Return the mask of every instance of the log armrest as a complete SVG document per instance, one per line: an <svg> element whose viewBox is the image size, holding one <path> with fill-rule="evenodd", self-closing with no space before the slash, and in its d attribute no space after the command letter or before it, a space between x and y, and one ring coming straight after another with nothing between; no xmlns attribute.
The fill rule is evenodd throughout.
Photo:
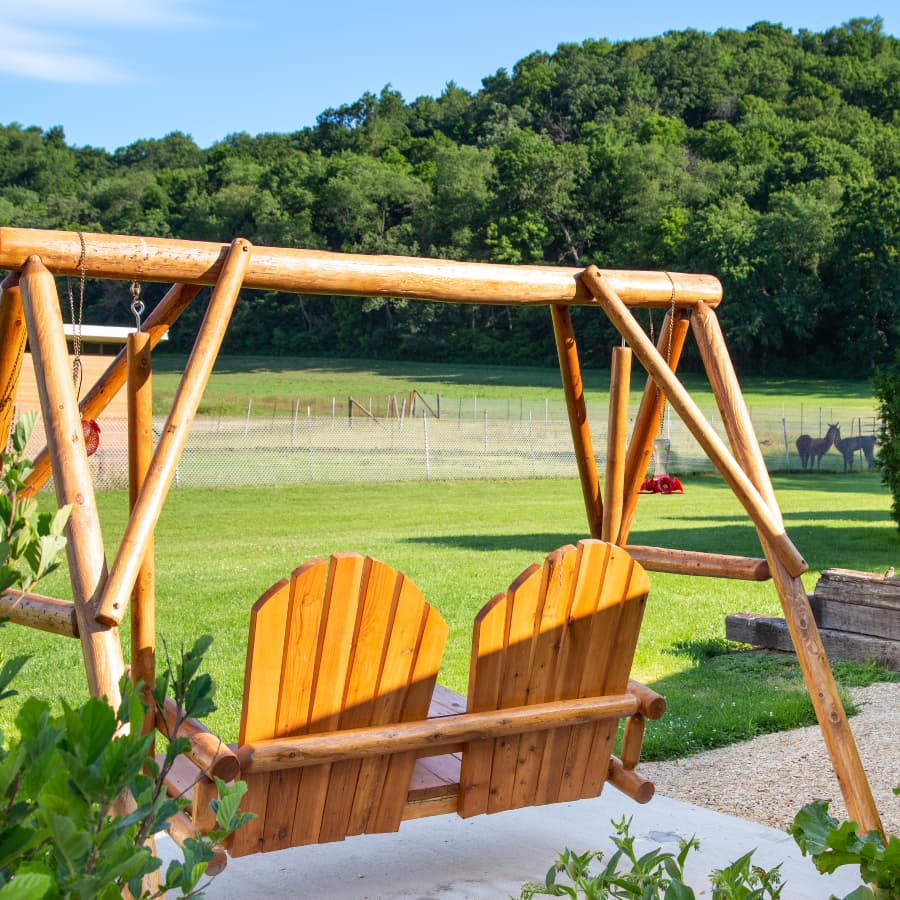
<svg viewBox="0 0 900 900"><path fill-rule="evenodd" d="M640 702L640 714L652 720L658 720L665 712L667 704L664 697L651 689L632 679L628 679L627 692L637 697Z"/></svg>
<svg viewBox="0 0 900 900"><path fill-rule="evenodd" d="M218 777L227 782L238 778L240 774L240 766L237 755L219 738L211 733L200 721L189 717L180 724L179 734L190 741L189 757L208 778ZM180 711L173 699L165 698L164 714L157 710L156 725L161 733L168 735L172 733Z"/></svg>

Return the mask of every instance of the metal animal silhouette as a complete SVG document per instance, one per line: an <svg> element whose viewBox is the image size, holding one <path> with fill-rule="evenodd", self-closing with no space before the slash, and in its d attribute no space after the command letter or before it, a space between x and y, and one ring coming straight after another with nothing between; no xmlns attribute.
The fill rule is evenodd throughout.
<svg viewBox="0 0 900 900"><path fill-rule="evenodd" d="M873 435L859 435L841 439L839 426L834 444L838 451L842 454L844 463L844 471L851 471L853 467L853 460L855 452L862 450L866 460L868 469L874 469L874 450L876 439Z"/></svg>
<svg viewBox="0 0 900 900"><path fill-rule="evenodd" d="M835 424L829 424L828 429L824 437L820 438L814 438L809 435L800 435L796 441L797 450L800 457L801 466L805 471L806 467L820 469L821 459L840 435L839 425Z"/></svg>

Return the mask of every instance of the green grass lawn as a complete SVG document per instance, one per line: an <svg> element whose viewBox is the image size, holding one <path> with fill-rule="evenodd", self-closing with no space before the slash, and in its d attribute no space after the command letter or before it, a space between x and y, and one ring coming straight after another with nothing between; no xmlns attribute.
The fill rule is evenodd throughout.
<svg viewBox="0 0 900 900"><path fill-rule="evenodd" d="M477 610L525 567L559 546L585 535L584 511L579 484L570 481L460 482L172 490L157 531L157 631L170 645L189 644L202 632L215 636L207 665L218 686L219 709L209 722L227 741L236 738L250 605L266 588L309 557L350 550L376 556L408 574L446 618L452 630L440 681L465 692L472 618ZM652 589L634 668L634 676L656 687L669 698L669 714L648 730L647 757L669 758L753 735L814 721L793 657L724 650L724 616L743 609L776 614L780 607L773 585L651 574ZM900 540L888 514L890 498L874 473L842 474L777 477L775 485L790 533L812 567L803 580L811 590L821 568L837 566L878 572L897 562ZM757 556L760 552L754 531L736 500L717 477L690 478L685 496L645 496L640 503L631 542ZM78 642L12 626L1 631L3 656L34 655L16 685L21 693L78 700L86 694ZM126 519L126 495L113 492L98 496L108 555L112 558ZM885 676L875 669L843 666L838 674L846 684ZM68 596L67 579L59 572L40 587L45 594ZM0 724L8 730L16 701L0 706Z"/></svg>

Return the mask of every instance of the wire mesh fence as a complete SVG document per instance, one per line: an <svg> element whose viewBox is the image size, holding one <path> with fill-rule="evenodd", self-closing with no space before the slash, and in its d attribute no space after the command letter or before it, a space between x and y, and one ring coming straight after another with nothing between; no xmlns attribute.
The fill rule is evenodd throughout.
<svg viewBox="0 0 900 900"><path fill-rule="evenodd" d="M175 488L304 483L364 482L395 482L417 480L512 479L574 477L578 470L564 404L477 402L444 404L440 416L433 405L419 404L412 414L401 407L379 417L362 403L334 404L332 415L317 415L296 403L269 417L204 416L196 418L175 475ZM822 437L835 416L832 410L753 408L750 413L766 464L771 472L799 471L802 467L795 443L799 434ZM128 482L127 425L125 419L103 418L99 450L89 458L96 486L100 490L123 489ZM668 440L668 472L681 476L713 470L713 466L681 420L672 413L661 422L660 439ZM876 437L880 426L872 408L840 412L842 435ZM606 406L588 410L594 454L601 474L606 461ZM822 470L844 471L845 457L831 445L817 464ZM702 410L715 431L728 442L717 408ZM852 453L848 464L857 469L871 465L862 448ZM38 422L28 452L35 453L44 443L43 430ZM153 422L157 440L165 422L161 417ZM630 410L632 423L638 408Z"/></svg>

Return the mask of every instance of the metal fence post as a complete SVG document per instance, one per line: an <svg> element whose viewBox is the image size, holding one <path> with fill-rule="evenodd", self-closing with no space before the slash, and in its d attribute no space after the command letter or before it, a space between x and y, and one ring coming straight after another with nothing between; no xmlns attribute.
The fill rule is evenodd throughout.
<svg viewBox="0 0 900 900"><path fill-rule="evenodd" d="M423 423L424 445L424 453L425 465L426 481L430 481L430 460L428 435L427 418L427 411L423 411Z"/></svg>

